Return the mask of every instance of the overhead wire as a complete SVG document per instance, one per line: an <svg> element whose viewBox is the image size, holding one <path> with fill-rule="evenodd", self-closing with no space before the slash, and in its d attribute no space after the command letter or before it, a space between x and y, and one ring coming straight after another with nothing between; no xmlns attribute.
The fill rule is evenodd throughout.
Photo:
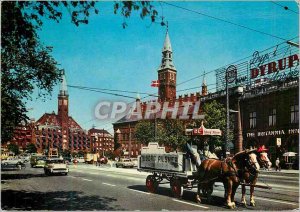
<svg viewBox="0 0 300 212"><path fill-rule="evenodd" d="M298 14L300 13L291 9L287 6L282 5L274 1L271 1L271 3L272 3L280 7L281 7L286 10L292 12L296 14Z"/></svg>
<svg viewBox="0 0 300 212"><path fill-rule="evenodd" d="M233 22L228 20L217 17L210 15L206 14L202 12L197 11L180 6L167 2L163 1L160 1L163 3L167 5L181 9L187 11L203 16L205 16L219 21L223 22L240 27L248 30L252 31L269 36L273 37L274 38L286 41L287 39L265 32L255 29L239 24Z"/></svg>

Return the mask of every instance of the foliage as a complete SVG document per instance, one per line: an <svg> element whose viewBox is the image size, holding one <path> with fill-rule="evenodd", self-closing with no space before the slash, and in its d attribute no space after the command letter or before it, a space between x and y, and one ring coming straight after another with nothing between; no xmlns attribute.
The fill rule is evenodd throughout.
<svg viewBox="0 0 300 212"><path fill-rule="evenodd" d="M7 146L7 147L9 151L15 153L13 154L18 155L20 153L19 148L19 146L15 144L11 143Z"/></svg>
<svg viewBox="0 0 300 212"><path fill-rule="evenodd" d="M117 133L114 137L114 151L120 148L121 147L121 143L120 145L118 135Z"/></svg>
<svg viewBox="0 0 300 212"><path fill-rule="evenodd" d="M162 123L164 127L164 133L163 144L166 146L173 147L171 148L175 150L178 149L183 149L183 147L187 140L187 136L185 134L185 126L183 121L182 120L170 119L165 119L167 120L162 120Z"/></svg>
<svg viewBox="0 0 300 212"><path fill-rule="evenodd" d="M196 120L195 123L196 127L200 127L201 126L201 122L204 121L204 125L206 128L217 129L221 129L222 133L222 136L210 136L209 139L209 145L211 149L209 150L213 151L215 146L225 147L224 146L226 138L226 110L224 106L220 103L219 103L215 100L213 101L204 103L202 110L204 115L205 115L205 120ZM231 131L229 134L229 140L233 140L233 135Z"/></svg>
<svg viewBox="0 0 300 212"><path fill-rule="evenodd" d="M109 159L113 159L117 156L113 153L115 152L109 151L105 153L105 156Z"/></svg>
<svg viewBox="0 0 300 212"><path fill-rule="evenodd" d="M84 152L83 151L79 151L77 154L78 157L84 157Z"/></svg>
<svg viewBox="0 0 300 212"><path fill-rule="evenodd" d="M63 150L63 152L60 148L59 152L59 156L60 154L63 158L67 157L67 158L71 157L71 153L70 150Z"/></svg>
<svg viewBox="0 0 300 212"><path fill-rule="evenodd" d="M31 143L27 145L26 148L26 152L29 153L37 153L37 149L35 145L32 143Z"/></svg>
<svg viewBox="0 0 300 212"><path fill-rule="evenodd" d="M22 122L27 122L28 118L26 114L26 101L31 100L31 95L36 88L39 92L39 97L45 97L52 92L53 86L57 83L60 78L60 71L55 60L51 55L52 51L52 47L42 45L36 31L42 28L44 18L58 22L62 19L64 13L70 14L71 22L77 26L81 24L88 24L88 18L92 12L98 15L99 11L96 7L96 1L3 1L1 11L1 75L2 82L1 87L2 96L1 101L2 108L1 113L1 137L3 142L9 141L12 137L15 127ZM126 18L130 17L132 11L140 11L141 19L150 15L153 22L157 14L150 2L144 1L138 2L124 1L114 3L114 14L121 10L121 14ZM124 21L123 25L124 29L127 25Z"/></svg>
<svg viewBox="0 0 300 212"><path fill-rule="evenodd" d="M149 142L153 142L157 141L160 145L163 145L168 146L174 149L180 148L181 149L187 138L184 134L184 125L182 121L180 120L157 120L156 133L155 132L155 122L152 120L145 120L141 121L136 125L136 129L135 134L137 141L147 146ZM156 135L156 140L155 137L155 133Z"/></svg>

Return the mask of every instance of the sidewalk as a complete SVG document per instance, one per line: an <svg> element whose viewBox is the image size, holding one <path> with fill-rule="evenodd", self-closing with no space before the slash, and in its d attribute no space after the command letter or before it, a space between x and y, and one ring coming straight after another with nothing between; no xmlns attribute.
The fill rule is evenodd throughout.
<svg viewBox="0 0 300 212"><path fill-rule="evenodd" d="M151 173L145 172L141 172L139 171L135 168L115 168L117 167L107 165L97 166L90 164L81 164L76 166L72 164L68 166L71 170L80 169L87 169L98 170L110 172L126 173L136 175L144 175L146 176L150 174Z"/></svg>
<svg viewBox="0 0 300 212"><path fill-rule="evenodd" d="M144 175L146 176L152 173L148 172L141 172L139 171L135 168L117 168L113 166L107 165L96 166L91 164L81 164L77 166L79 167L77 168L83 169L87 169L100 170L110 172L128 173L131 174ZM299 170L295 170L291 169L287 170L288 169L283 169L280 171L275 171L274 167L270 170L260 170L260 173L264 175L295 175L299 176ZM76 169L74 164L73 166L73 164L69 166L71 170L72 169Z"/></svg>
<svg viewBox="0 0 300 212"><path fill-rule="evenodd" d="M299 170L289 169L281 169L281 171L276 171L275 168L271 168L270 170L262 170L261 168L260 172L266 174L267 174L267 173L280 175L281 174L298 174L299 176Z"/></svg>

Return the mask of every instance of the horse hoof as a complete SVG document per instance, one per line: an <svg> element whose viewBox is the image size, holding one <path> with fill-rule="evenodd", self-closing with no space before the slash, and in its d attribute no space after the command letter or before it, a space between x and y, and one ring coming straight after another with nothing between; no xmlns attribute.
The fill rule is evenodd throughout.
<svg viewBox="0 0 300 212"><path fill-rule="evenodd" d="M197 203L201 203L201 200L199 195L196 195L196 201Z"/></svg>
<svg viewBox="0 0 300 212"><path fill-rule="evenodd" d="M233 203L228 203L227 206L229 209L234 209L235 208L235 204Z"/></svg>
<svg viewBox="0 0 300 212"><path fill-rule="evenodd" d="M256 207L254 206L256 206L255 202L250 202L250 206Z"/></svg>

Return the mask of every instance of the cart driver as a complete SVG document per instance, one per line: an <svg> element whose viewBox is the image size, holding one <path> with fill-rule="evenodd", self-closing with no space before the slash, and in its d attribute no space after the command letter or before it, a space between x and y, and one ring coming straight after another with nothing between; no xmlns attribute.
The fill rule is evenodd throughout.
<svg viewBox="0 0 300 212"><path fill-rule="evenodd" d="M191 158L192 162L196 165L197 169L200 167L201 161L199 153L198 154L197 149L196 147L192 145L192 140L194 139L189 139L191 140L187 141L186 146L187 155Z"/></svg>

